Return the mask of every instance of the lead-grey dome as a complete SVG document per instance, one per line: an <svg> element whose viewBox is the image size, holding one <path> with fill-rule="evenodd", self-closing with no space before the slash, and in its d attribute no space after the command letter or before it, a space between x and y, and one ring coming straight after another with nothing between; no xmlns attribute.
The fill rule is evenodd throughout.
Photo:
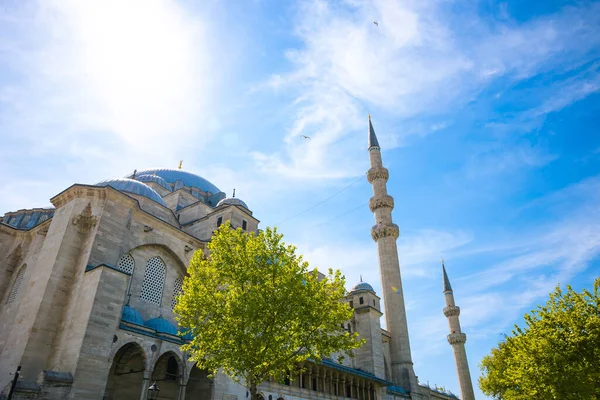
<svg viewBox="0 0 600 400"><path fill-rule="evenodd" d="M110 186L119 191L126 192L143 196L148 198L154 201L163 206L168 207L160 195L153 189L149 186L139 181L131 179L125 178L117 178L115 179L111 179L99 182L95 186Z"/></svg>
<svg viewBox="0 0 600 400"><path fill-rule="evenodd" d="M144 174L145 175L136 175L135 179L142 182L152 182L156 183L162 187L169 191L173 191L170 185L162 178L160 177L161 176Z"/></svg>
<svg viewBox="0 0 600 400"><path fill-rule="evenodd" d="M178 181L183 182L183 185L189 187L196 188L204 192L208 192L215 194L222 192L216 186L201 176L180 169L156 168L154 169L148 169L137 171L135 176L148 175L155 175L160 177L170 184L174 184ZM132 178L131 174L128 178Z"/></svg>
<svg viewBox="0 0 600 400"><path fill-rule="evenodd" d="M374 291L373 287L369 284L365 282L359 282L359 283L355 285L352 289L352 292L357 291Z"/></svg>
<svg viewBox="0 0 600 400"><path fill-rule="evenodd" d="M216 207L218 207L225 204L230 205L234 205L241 206L249 210L249 208L244 201L243 201L238 198L232 197L228 197L230 198L225 198L221 200L218 202Z"/></svg>

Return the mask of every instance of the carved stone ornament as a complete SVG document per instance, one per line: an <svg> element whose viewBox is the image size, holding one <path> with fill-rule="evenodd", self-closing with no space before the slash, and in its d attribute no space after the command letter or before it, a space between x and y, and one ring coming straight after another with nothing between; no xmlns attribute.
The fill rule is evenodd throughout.
<svg viewBox="0 0 600 400"><path fill-rule="evenodd" d="M375 180L378 179L383 179L387 181L389 177L389 173L387 169L383 167L373 167L368 170L367 175L368 182L371 183Z"/></svg>
<svg viewBox="0 0 600 400"><path fill-rule="evenodd" d="M456 344L461 344L466 342L466 334L462 333L452 333L454 334L449 334L447 337L449 344L453 345Z"/></svg>
<svg viewBox="0 0 600 400"><path fill-rule="evenodd" d="M398 238L399 236L399 227L395 224L387 225L379 224L374 226L371 230L372 237L374 241L377 241L378 239L391 236L391 237Z"/></svg>
<svg viewBox="0 0 600 400"><path fill-rule="evenodd" d="M452 307L453 306L448 306L443 309L443 312L446 317L455 316L459 316L460 314L460 308L456 306Z"/></svg>
<svg viewBox="0 0 600 400"><path fill-rule="evenodd" d="M150 226L146 225L144 227L144 232L150 232L154 229Z"/></svg>
<svg viewBox="0 0 600 400"><path fill-rule="evenodd" d="M75 225L79 228L85 230L90 229L96 225L97 221L97 217L92 215L91 203L88 203L82 212L82 213L74 217L72 221L73 225Z"/></svg>
<svg viewBox="0 0 600 400"><path fill-rule="evenodd" d="M387 195L382 198L380 198L372 197L369 202L369 207L372 213L373 212L380 208L388 208L393 209L394 207L394 200L392 196Z"/></svg>

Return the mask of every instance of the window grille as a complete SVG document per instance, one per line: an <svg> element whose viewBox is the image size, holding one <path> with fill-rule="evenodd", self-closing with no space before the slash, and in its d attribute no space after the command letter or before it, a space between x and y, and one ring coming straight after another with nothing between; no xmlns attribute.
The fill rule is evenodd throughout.
<svg viewBox="0 0 600 400"><path fill-rule="evenodd" d="M133 274L134 266L135 265L133 257L128 253L124 255L123 255L117 264L117 269L123 272L127 273L131 275Z"/></svg>
<svg viewBox="0 0 600 400"><path fill-rule="evenodd" d="M173 290L173 296L171 304L171 309L173 310L177 302L176 298L182 291L183 277L180 277L175 280Z"/></svg>
<svg viewBox="0 0 600 400"><path fill-rule="evenodd" d="M7 304L15 300L19 292L19 290L23 280L24 274L26 270L26 265L24 265L19 271L17 277L16 277L12 287L11 291L7 300Z"/></svg>
<svg viewBox="0 0 600 400"><path fill-rule="evenodd" d="M158 257L153 257L147 263L140 296L142 300L159 306L161 305L162 296L166 271L166 267L163 261Z"/></svg>
<svg viewBox="0 0 600 400"><path fill-rule="evenodd" d="M50 217L46 214L45 214L41 216L40 217L38 223L39 223L43 222L49 218Z"/></svg>

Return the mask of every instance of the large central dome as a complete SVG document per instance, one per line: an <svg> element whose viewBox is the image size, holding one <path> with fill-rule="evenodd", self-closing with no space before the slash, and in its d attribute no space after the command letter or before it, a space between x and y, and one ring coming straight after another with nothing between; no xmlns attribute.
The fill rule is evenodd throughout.
<svg viewBox="0 0 600 400"><path fill-rule="evenodd" d="M147 175L155 175L160 177L170 184L174 184L178 181L182 182L184 186L196 188L204 192L209 192L212 194L216 194L222 191L209 181L198 175L179 169L157 168L159 169L150 169L140 170L136 172L136 176ZM128 178L132 178L131 174Z"/></svg>

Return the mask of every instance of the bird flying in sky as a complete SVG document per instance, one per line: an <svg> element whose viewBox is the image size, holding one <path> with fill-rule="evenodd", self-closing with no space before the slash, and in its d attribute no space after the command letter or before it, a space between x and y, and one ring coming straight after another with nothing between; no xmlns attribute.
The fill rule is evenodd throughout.
<svg viewBox="0 0 600 400"><path fill-rule="evenodd" d="M373 21L373 24L376 26L378 26L378 22L377 21Z"/></svg>
<svg viewBox="0 0 600 400"><path fill-rule="evenodd" d="M300 135L305 139L311 139L311 137L304 135Z"/></svg>

